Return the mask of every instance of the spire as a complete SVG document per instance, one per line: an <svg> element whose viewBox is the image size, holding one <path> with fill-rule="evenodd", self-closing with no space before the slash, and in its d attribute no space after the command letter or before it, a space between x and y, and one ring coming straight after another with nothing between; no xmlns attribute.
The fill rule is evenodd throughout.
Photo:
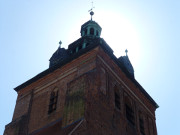
<svg viewBox="0 0 180 135"><path fill-rule="evenodd" d="M60 39L59 44L59 48L61 48L61 45L62 43Z"/></svg>
<svg viewBox="0 0 180 135"><path fill-rule="evenodd" d="M94 15L93 8L96 8L94 7L93 6L93 1L92 3L92 8L87 12L90 12L91 18L91 22L92 20L92 16Z"/></svg>
<svg viewBox="0 0 180 135"><path fill-rule="evenodd" d="M128 50L126 48L125 52L127 57Z"/></svg>

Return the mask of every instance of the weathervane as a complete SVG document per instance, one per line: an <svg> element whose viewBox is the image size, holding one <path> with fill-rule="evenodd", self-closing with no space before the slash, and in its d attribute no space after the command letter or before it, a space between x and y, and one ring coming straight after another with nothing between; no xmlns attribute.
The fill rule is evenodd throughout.
<svg viewBox="0 0 180 135"><path fill-rule="evenodd" d="M126 48L125 52L127 57L128 50Z"/></svg>
<svg viewBox="0 0 180 135"><path fill-rule="evenodd" d="M87 12L90 12L91 18L91 22L92 20L92 16L94 15L93 8L96 8L94 7L93 6L93 1L92 3L92 8Z"/></svg>
<svg viewBox="0 0 180 135"><path fill-rule="evenodd" d="M61 49L61 45L62 43L60 39L59 43L59 47L57 51L56 50L57 55L59 52L60 47Z"/></svg>

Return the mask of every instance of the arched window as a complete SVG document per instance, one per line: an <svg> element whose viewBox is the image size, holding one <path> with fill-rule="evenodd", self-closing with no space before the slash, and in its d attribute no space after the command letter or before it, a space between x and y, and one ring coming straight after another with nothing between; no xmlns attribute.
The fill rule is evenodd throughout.
<svg viewBox="0 0 180 135"><path fill-rule="evenodd" d="M80 45L78 50L81 50L82 48L82 44Z"/></svg>
<svg viewBox="0 0 180 135"><path fill-rule="evenodd" d="M51 92L50 97L49 107L48 114L49 114L56 110L57 104L58 92L56 88L55 90Z"/></svg>
<svg viewBox="0 0 180 135"><path fill-rule="evenodd" d="M94 28L90 28L90 35L94 35Z"/></svg>
<svg viewBox="0 0 180 135"><path fill-rule="evenodd" d="M155 126L154 128L155 124L154 126L154 120L151 119L153 118L148 117L148 123L149 133L150 135L154 135L155 133Z"/></svg>
<svg viewBox="0 0 180 135"><path fill-rule="evenodd" d="M89 43L87 43L86 46L87 48L89 45Z"/></svg>
<svg viewBox="0 0 180 135"><path fill-rule="evenodd" d="M125 103L126 113L126 117L129 122L133 125L135 125L135 119L133 107L131 102L129 98L126 96L125 99Z"/></svg>
<svg viewBox="0 0 180 135"><path fill-rule="evenodd" d="M99 32L97 30L96 32L96 36L99 36Z"/></svg>
<svg viewBox="0 0 180 135"><path fill-rule="evenodd" d="M73 54L76 53L76 49L75 47L72 51Z"/></svg>
<svg viewBox="0 0 180 135"><path fill-rule="evenodd" d="M102 66L99 71L100 73L100 90L103 94L107 95L106 94L107 90L106 92L107 88L107 75L106 71Z"/></svg>
<svg viewBox="0 0 180 135"><path fill-rule="evenodd" d="M82 46L83 49L86 48L86 43L84 42Z"/></svg>
<svg viewBox="0 0 180 135"><path fill-rule="evenodd" d="M115 107L120 110L121 109L120 104L120 93L117 86L115 86L114 89L114 97L115 103Z"/></svg>
<svg viewBox="0 0 180 135"><path fill-rule="evenodd" d="M145 135L144 122L144 120L141 112L139 112L139 124L141 135Z"/></svg>
<svg viewBox="0 0 180 135"><path fill-rule="evenodd" d="M87 35L87 27L85 30L85 35Z"/></svg>

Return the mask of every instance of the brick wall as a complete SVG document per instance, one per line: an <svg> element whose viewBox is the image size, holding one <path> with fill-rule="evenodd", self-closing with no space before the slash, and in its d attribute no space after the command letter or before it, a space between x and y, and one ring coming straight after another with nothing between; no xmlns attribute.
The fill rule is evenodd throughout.
<svg viewBox="0 0 180 135"><path fill-rule="evenodd" d="M70 133L74 135L79 134L103 134L112 135L116 134L136 135L140 135L140 126L139 119L140 117L139 112L141 112L144 123L144 131L146 135L157 135L155 120L155 108L139 89L121 70L107 54L99 46L93 50L81 56L60 68L26 87L18 92L18 97L15 109L12 123L7 127L5 133L9 135L13 135L17 133L14 129L18 129L18 125L23 125L16 120L21 118L25 115L27 115L27 126L26 133L23 134L40 135L45 135L51 132L52 135L60 134L64 135ZM73 100L73 104L69 105L67 98L71 94L70 90L75 92L82 88L83 88L84 94L80 104ZM57 105L56 110L49 114L48 113L51 92L55 89L58 91ZM134 115L134 126L127 118L126 107L127 101L132 108ZM115 102L115 87L119 93L120 105L119 109L116 107ZM78 115L77 108L83 108L84 109L82 115ZM70 110L66 112L63 110L69 106ZM129 101L125 100L128 96ZM78 121L79 117L82 119ZM82 109L79 110L82 112Z"/></svg>

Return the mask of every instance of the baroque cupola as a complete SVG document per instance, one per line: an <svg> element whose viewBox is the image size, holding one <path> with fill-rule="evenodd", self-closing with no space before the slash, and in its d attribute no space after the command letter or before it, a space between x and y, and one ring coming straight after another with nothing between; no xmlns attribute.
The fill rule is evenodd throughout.
<svg viewBox="0 0 180 135"><path fill-rule="evenodd" d="M49 61L50 61L49 68L53 67L57 65L61 65L65 62L63 61L69 61L79 56L83 53L96 46L100 45L104 45L108 48L107 50L112 53L113 53L113 51L109 46L104 40L105 39L100 38L101 33L102 29L98 23L92 20L92 15L93 17L94 13L91 8L90 12L91 18L91 19L83 24L81 27L81 32L80 30L81 36L79 39L68 45L68 49L62 48L61 47L61 41L59 47L52 56Z"/></svg>
<svg viewBox="0 0 180 135"><path fill-rule="evenodd" d="M83 37L87 36L94 37L100 37L102 28L101 28L99 24L92 20L92 16L93 14L94 16L94 12L92 11L90 12L91 18L91 20L90 20L82 25L81 27L81 31L79 32L81 32L81 36Z"/></svg>

